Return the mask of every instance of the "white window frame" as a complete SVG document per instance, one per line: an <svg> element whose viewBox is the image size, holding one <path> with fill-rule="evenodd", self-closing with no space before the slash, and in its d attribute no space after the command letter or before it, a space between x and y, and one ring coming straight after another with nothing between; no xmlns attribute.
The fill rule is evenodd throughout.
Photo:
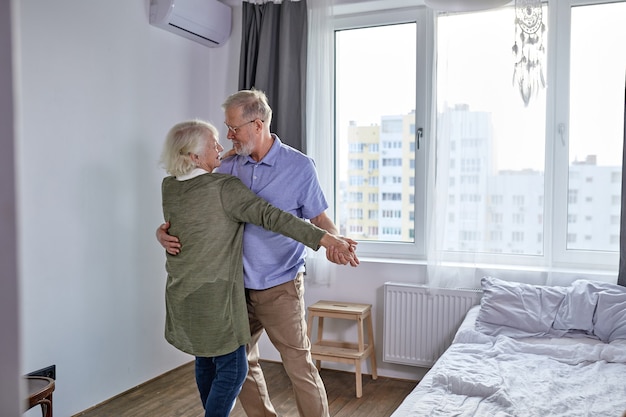
<svg viewBox="0 0 626 417"><path fill-rule="evenodd" d="M546 101L546 116L544 190L543 240L545 244L543 256L493 255L488 256L493 261L494 256L499 258L498 264L504 266L521 265L553 270L567 270L571 269L616 272L619 264L619 252L573 250L567 249L568 187L569 158L567 144L563 146L558 126L562 124L569 127L569 68L571 7L616 2L611 0L548 0L548 53L546 57L546 78L548 86ZM424 7L402 7L407 3L401 2L401 9L387 10L358 7L335 7L333 30L353 29L398 23L415 22L417 26L417 58L415 128L422 127L424 133L415 154L415 243L360 241L359 246L359 257L416 260L426 260L428 205L427 189L434 178L429 178L428 166L431 129L434 124L432 112L434 91L433 87L435 23L433 11ZM451 256L445 259L462 262L467 259L462 254L458 257ZM381 2L379 7L391 7L399 1Z"/></svg>
<svg viewBox="0 0 626 417"><path fill-rule="evenodd" d="M426 196L428 173L427 165L429 150L429 144L427 139L431 124L430 118L432 90L430 82L433 63L433 13L424 7L411 7L398 10L382 10L354 13L336 14L333 20L333 31L414 22L417 28L417 49L416 66L417 72L416 85L415 126L422 129L423 135L419 139L420 143L419 148L415 152L415 184L414 191L415 199L414 214L414 243L359 241L359 257L406 259L411 260L426 260L426 223L427 203L426 198L418 198L418 196Z"/></svg>
<svg viewBox="0 0 626 417"><path fill-rule="evenodd" d="M548 51L552 52L548 58L548 84L554 87L548 97L548 108L553 108L553 116L548 111L546 138L546 161L552 160L552 190L546 189L545 195L552 198L551 204L546 204L546 219L551 219L550 224L545 224L546 230L552 230L551 234L544 233L545 240L550 239L551 244L546 245L546 255L553 258L552 266L567 268L584 266L590 269L617 269L619 264L619 252L573 250L567 249L568 189L569 155L568 151L570 78L569 76L571 11L572 7L587 5L610 3L612 1L600 0L549 0L549 27L558 29L557 36L549 36ZM567 127L563 133L565 144L564 146L558 126L562 124ZM550 168L547 163L546 174ZM586 260L581 266L581 259ZM549 211L552 206L554 211Z"/></svg>

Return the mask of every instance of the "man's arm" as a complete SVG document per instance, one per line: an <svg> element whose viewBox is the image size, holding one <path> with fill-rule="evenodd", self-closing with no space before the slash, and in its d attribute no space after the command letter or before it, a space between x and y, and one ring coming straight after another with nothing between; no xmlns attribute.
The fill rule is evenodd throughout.
<svg viewBox="0 0 626 417"><path fill-rule="evenodd" d="M327 248L326 253L327 258L330 262L343 265L349 263L353 266L357 266L359 262L358 258L355 252L357 242L349 238L341 237L341 239L349 243L352 251L351 256L348 260L337 248L333 247ZM338 235L338 231L332 220L324 212L319 215L311 219L310 218L311 223L325 230L334 235Z"/></svg>
<svg viewBox="0 0 626 417"><path fill-rule="evenodd" d="M156 231L156 237L160 244L166 249L167 253L173 255L177 255L180 251L182 246L181 245L178 238L176 236L172 236L168 234L168 230L170 226L170 222L166 222L159 226Z"/></svg>

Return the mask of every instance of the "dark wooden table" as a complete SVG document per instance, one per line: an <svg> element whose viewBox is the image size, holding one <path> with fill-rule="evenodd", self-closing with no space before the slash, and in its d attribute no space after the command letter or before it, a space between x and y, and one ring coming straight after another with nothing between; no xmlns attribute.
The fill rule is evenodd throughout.
<svg viewBox="0 0 626 417"><path fill-rule="evenodd" d="M28 397L27 409L30 409L40 404L42 408L42 417L53 417L52 404L52 397L55 386L55 381L51 378L35 376L27 376L26 379L27 383Z"/></svg>

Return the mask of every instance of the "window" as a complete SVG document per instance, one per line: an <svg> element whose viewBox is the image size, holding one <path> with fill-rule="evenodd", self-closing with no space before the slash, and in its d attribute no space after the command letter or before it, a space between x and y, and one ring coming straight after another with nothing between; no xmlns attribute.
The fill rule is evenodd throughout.
<svg viewBox="0 0 626 417"><path fill-rule="evenodd" d="M335 18L335 73L336 213L350 213L355 207L378 213L377 219L335 219L343 232L359 226L381 234L369 234L359 253L418 258L426 258L426 210L440 214L442 248L448 260L485 259L506 265L579 266L616 270L619 250L619 219L621 203L621 165L624 125L624 82L626 26L626 1L605 3L598 0L548 0L543 7L543 46L546 52L541 70L549 88L539 88L526 104L513 84L514 6L479 12L435 14L422 8L391 12L345 14ZM350 198L365 190L380 197L374 203ZM359 186L352 178L361 175L364 166L369 177L378 179ZM428 170L427 161L436 146L436 177ZM436 124L430 127L431 113ZM400 216L381 216L399 212Z"/></svg>
<svg viewBox="0 0 626 417"><path fill-rule="evenodd" d="M544 252L543 244L537 241L535 231L541 231L541 225L531 223L543 213L544 207L531 204L544 194L544 186L546 111L546 90L540 90L529 106L525 105L518 91L511 82L514 64L511 52L514 41L514 8L506 7L483 12L441 15L437 17L437 109L436 136L439 168L436 174L461 179L440 192L460 196L458 203L437 204L437 210L456 213L456 217L469 219L466 213L476 213L471 223L441 225L445 230L443 248L448 251L444 256L448 260L478 259L482 256L500 255L503 263L515 262L516 255L533 255ZM499 233L463 240L467 233L456 239L456 229L492 230L495 226L502 227L504 238L496 239ZM473 177L472 181L462 180L469 175Z"/></svg>
<svg viewBox="0 0 626 417"><path fill-rule="evenodd" d="M401 211L409 205L408 197L411 193L407 181L402 181L403 174L408 169L410 156L403 152L404 143L413 139L409 134L409 124L415 117L405 116L415 110L415 88L406 88L415 85L415 46L407 53L405 49L389 48L389 44L405 43L407 47L416 42L415 23L341 30L335 34L336 80L343 80L337 84L336 100L337 139L337 213L348 213L357 208L376 213ZM341 231L354 229L356 224L371 232L359 239L369 241L410 241L409 231L414 226L407 216L379 216L360 219L344 216L337 221ZM367 202L341 198L366 189L370 197ZM368 183L366 187L349 180L356 175L362 175L363 167L367 167ZM368 153L354 152L355 144L367 145ZM369 97L363 98L365 92ZM378 80L375 84L370 80Z"/></svg>
<svg viewBox="0 0 626 417"><path fill-rule="evenodd" d="M416 188L424 188L425 175L419 176L421 184L416 184L416 154L419 147L416 143L416 126L424 126L416 119L417 21L406 22L406 16L400 15L400 22L384 22L389 24L368 24L354 28L349 22L335 32L336 138L337 208L340 217L337 221L341 231L352 230L357 223L370 232L365 236L360 236L359 240L371 243L375 254L415 256L423 251L423 217L415 216L415 212L425 215L425 210L415 207ZM364 188L352 178L362 174L361 167L367 167L370 180L367 185L368 192L379 197L363 202L348 198ZM344 216L358 207L378 215L362 219ZM400 252L387 246L391 242L405 244L406 249ZM368 153L356 152L358 145L368 144ZM364 244L358 248L363 253ZM420 232L416 241L416 230Z"/></svg>
<svg viewBox="0 0 626 417"><path fill-rule="evenodd" d="M626 38L626 29L623 23L626 16L626 2L601 4L576 5L571 8L571 40L569 50L569 92L570 98L568 119L568 128L561 129L566 147L557 141L556 145L568 153L569 172L568 187L577 191L587 204L568 204L568 213L579 213L581 217L593 214L593 220L588 224L567 223L567 232L586 234L586 238L568 242L566 248L568 252L585 251L619 252L619 246L608 237L612 234L619 234L619 224L611 223L611 218L619 215L621 203L621 173L624 126L624 89L626 57L624 46L615 51L604 51L619 39L622 44ZM558 126L566 125L564 121L558 120ZM599 44L606 45L599 49Z"/></svg>

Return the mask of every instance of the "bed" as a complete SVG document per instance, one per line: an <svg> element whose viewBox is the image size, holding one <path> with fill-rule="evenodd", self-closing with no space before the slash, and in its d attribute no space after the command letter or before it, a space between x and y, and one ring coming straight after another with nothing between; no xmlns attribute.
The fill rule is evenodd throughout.
<svg viewBox="0 0 626 417"><path fill-rule="evenodd" d="M503 281L492 277L486 277L482 279L483 295L480 304L470 309L449 347L410 394L404 400L391 417L457 416L504 416L525 417L585 416L618 417L625 416L626 406L626 287L584 280L579 280L566 287L541 286Z"/></svg>

